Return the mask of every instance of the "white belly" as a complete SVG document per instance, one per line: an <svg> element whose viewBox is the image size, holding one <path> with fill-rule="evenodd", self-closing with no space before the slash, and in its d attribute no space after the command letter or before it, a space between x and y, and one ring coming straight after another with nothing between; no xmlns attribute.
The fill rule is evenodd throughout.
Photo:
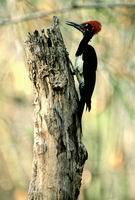
<svg viewBox="0 0 135 200"><path fill-rule="evenodd" d="M83 74L83 64L82 55L77 57L76 56L75 63L75 67L74 65L75 70L76 70L81 74L79 75Z"/></svg>

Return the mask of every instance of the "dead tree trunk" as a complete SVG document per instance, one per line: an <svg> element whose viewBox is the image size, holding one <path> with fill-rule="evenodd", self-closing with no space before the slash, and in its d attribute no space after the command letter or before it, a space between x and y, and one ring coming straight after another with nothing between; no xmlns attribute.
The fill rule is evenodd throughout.
<svg viewBox="0 0 135 200"><path fill-rule="evenodd" d="M70 67L70 61L62 37L59 27L58 19L54 16L54 23L51 28L47 29L47 37L43 29L40 34L37 30L33 34L29 34L28 39L26 42L26 48L30 77L35 87L36 98L35 99L35 110L34 133L34 147L33 170L31 181L29 187L29 191L28 196L29 200L76 200L79 194L81 183L81 178L84 164L87 157L87 152L81 140L81 125L77 115L78 97L75 88L73 75L71 74Z"/></svg>

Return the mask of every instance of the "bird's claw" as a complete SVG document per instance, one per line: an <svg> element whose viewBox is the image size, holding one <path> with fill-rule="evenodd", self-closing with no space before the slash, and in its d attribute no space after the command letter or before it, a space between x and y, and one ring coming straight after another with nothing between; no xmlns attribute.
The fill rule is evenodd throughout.
<svg viewBox="0 0 135 200"><path fill-rule="evenodd" d="M80 82L79 86L80 90L83 89L85 85L84 82Z"/></svg>
<svg viewBox="0 0 135 200"><path fill-rule="evenodd" d="M75 75L75 71L73 70L71 70L71 74L74 75Z"/></svg>

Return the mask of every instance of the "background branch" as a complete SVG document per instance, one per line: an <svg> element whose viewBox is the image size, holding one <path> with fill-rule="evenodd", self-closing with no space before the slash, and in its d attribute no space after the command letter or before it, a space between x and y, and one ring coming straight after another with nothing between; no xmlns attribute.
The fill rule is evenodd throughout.
<svg viewBox="0 0 135 200"><path fill-rule="evenodd" d="M58 13L70 12L71 11L75 9L104 9L108 8L112 9L117 8L129 8L127 9L133 8L135 7L135 3L93 3L89 4L85 4L81 5L77 4L74 4L68 7L54 10L48 12L42 11L32 13L23 15L22 16L3 18L0 19L0 25L4 25L15 24L25 21L33 20L39 18L48 17L46 16L52 15Z"/></svg>

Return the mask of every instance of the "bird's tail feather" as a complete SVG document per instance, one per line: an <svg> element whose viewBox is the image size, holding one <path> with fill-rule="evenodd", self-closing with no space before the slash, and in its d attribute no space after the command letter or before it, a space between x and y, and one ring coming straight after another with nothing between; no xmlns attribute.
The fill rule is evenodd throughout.
<svg viewBox="0 0 135 200"><path fill-rule="evenodd" d="M91 100L90 100L86 102L86 112L88 110L90 113L91 107Z"/></svg>

